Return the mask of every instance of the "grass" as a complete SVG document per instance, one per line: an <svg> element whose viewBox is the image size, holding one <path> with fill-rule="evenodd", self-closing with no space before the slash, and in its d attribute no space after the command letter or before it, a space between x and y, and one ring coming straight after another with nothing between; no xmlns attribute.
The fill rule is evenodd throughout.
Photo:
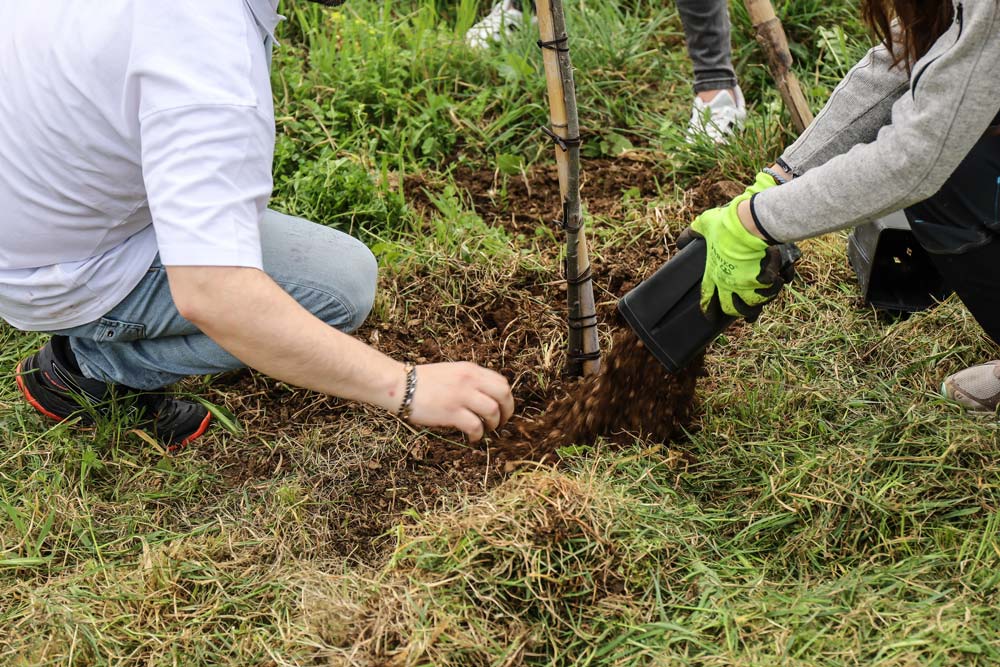
<svg viewBox="0 0 1000 667"><path fill-rule="evenodd" d="M942 375L998 354L956 298L906 320L887 323L859 304L840 234L804 243L802 278L754 327L736 327L714 346L700 391L704 411L685 442L573 448L561 468L527 468L493 490L468 489L408 507L395 464L417 443L432 448L443 440L410 432L383 416L255 377L191 378L184 388L238 414L240 431L215 430L196 451L167 457L123 420L106 420L90 431L42 422L16 393L12 367L45 338L0 328L0 627L0 664L21 665L651 665L988 665L1000 662L1000 471L996 417L965 414L935 396ZM507 48L482 55L465 50L460 37L476 16L474 3L356 1L334 9L289 2L274 74L278 119L275 207L361 234L382 262L382 288L368 337L407 330L418 342L429 315L419 306L430 294L441 300L441 321L458 325L481 303L515 299L522 281L540 284L556 281L558 248L541 222L535 235L513 235L485 219L457 177L460 167L497 172L497 198L515 207L504 184L551 166L551 150L536 130L547 121L540 61L528 30ZM708 177L744 180L792 138L738 2L733 8L735 59L752 108L749 126L723 150L679 140L690 102L681 27L671 5L626 0L616 3L571 2L568 9L588 159L643 158L658 175L657 197L626 189L616 215L597 216L594 254L602 258L687 220L690 188ZM815 109L868 43L851 3L792 0L776 3ZM361 501L400 518L371 551L349 556ZM537 321L535 347L519 351L544 382L556 373L562 341L547 321Z"/></svg>

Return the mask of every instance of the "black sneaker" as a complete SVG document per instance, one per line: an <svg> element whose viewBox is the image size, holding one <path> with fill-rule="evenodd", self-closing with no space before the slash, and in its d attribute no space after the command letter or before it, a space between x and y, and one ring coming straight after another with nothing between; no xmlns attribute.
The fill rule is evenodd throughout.
<svg viewBox="0 0 1000 667"><path fill-rule="evenodd" d="M115 401L128 400L135 407L143 424L150 426L155 434L172 452L180 450L205 433L211 420L211 414L202 404L152 392L145 392L124 386L106 383L84 377L78 368L66 337L54 336L41 349L18 364L16 372L16 381L27 401L41 414L58 422L79 415L83 424L93 424L92 414L110 414Z"/></svg>

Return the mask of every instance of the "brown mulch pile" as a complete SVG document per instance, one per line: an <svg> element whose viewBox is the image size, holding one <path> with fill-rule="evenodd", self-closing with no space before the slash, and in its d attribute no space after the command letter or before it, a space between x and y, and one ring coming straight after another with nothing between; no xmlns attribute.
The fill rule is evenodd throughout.
<svg viewBox="0 0 1000 667"><path fill-rule="evenodd" d="M610 351L604 356L602 370L596 377L582 379L574 383L567 394L550 405L540 420L523 429L508 451L519 454L524 459L538 460L567 445L593 443L597 438L624 433L633 436L643 436L662 442L675 437L690 423L695 407L695 384L703 369L701 357L680 372L672 374L654 359L630 329L623 328L615 334Z"/></svg>

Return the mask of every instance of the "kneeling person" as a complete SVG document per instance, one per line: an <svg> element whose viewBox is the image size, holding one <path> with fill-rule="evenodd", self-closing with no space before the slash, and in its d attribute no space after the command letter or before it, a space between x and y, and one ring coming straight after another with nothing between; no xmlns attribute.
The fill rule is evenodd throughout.
<svg viewBox="0 0 1000 667"><path fill-rule="evenodd" d="M211 416L201 404L171 397L159 391L182 378L250 366L284 382L391 410L420 425L458 428L475 440L510 417L514 403L505 378L467 362L409 367L347 335L363 323L373 304L377 266L364 244L336 230L268 210L275 133L269 67L278 0L230 0L223 2L112 0L95 7L67 0L44 3L15 3L0 9L0 61L5 63L5 93L0 99L0 290L0 316L18 329L53 333L43 349L19 363L17 381L31 405L50 418L63 420L87 407L101 411L128 396L164 443L179 448L205 432Z"/></svg>

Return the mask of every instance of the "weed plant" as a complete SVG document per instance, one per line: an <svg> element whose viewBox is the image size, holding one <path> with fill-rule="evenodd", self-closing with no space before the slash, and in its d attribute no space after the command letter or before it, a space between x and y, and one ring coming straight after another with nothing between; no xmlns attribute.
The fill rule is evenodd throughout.
<svg viewBox="0 0 1000 667"><path fill-rule="evenodd" d="M936 397L941 376L998 354L956 298L903 321L887 322L859 303L839 234L805 243L800 281L753 327L736 327L714 346L700 391L704 414L683 442L571 448L561 469L526 469L496 489L410 512L381 542L382 554L344 558L336 545L357 517L344 509L368 490L377 469L405 457L416 436L392 420L252 376L190 379L182 388L236 411L243 428L216 429L193 451L169 457L124 417L102 420L91 430L42 422L16 391L12 368L45 337L0 327L0 665L32 665L521 665L990 665L1000 663L1000 496L996 417L966 414ZM473 53L461 37L484 8L470 2L356 0L333 9L287 0L273 77L278 121L274 206L363 236L384 265L371 338L388 326L416 328L414 293L436 291L458 320L471 294L505 298L517 269L552 283L559 279L552 236L516 237L486 222L454 176L459 165L517 178L526 170L551 168L551 149L537 132L547 119L541 63L529 29L505 47ZM734 55L751 110L748 127L727 147L682 141L691 95L681 27L672 3L573 1L567 4L587 158L642 159L658 174L659 198L624 191L619 218L602 217L592 238L596 258L650 235L679 232L689 216L687 189L705 178L745 180L793 137L755 45L742 3L732 4ZM853 5L842 0L789 0L776 3L814 110L869 44ZM291 425L317 402L333 419L278 431L272 419ZM274 415L240 411L258 393L271 396ZM374 501L391 507L398 489L390 484ZM410 190L413 175L440 188ZM562 342L543 340L547 359Z"/></svg>

